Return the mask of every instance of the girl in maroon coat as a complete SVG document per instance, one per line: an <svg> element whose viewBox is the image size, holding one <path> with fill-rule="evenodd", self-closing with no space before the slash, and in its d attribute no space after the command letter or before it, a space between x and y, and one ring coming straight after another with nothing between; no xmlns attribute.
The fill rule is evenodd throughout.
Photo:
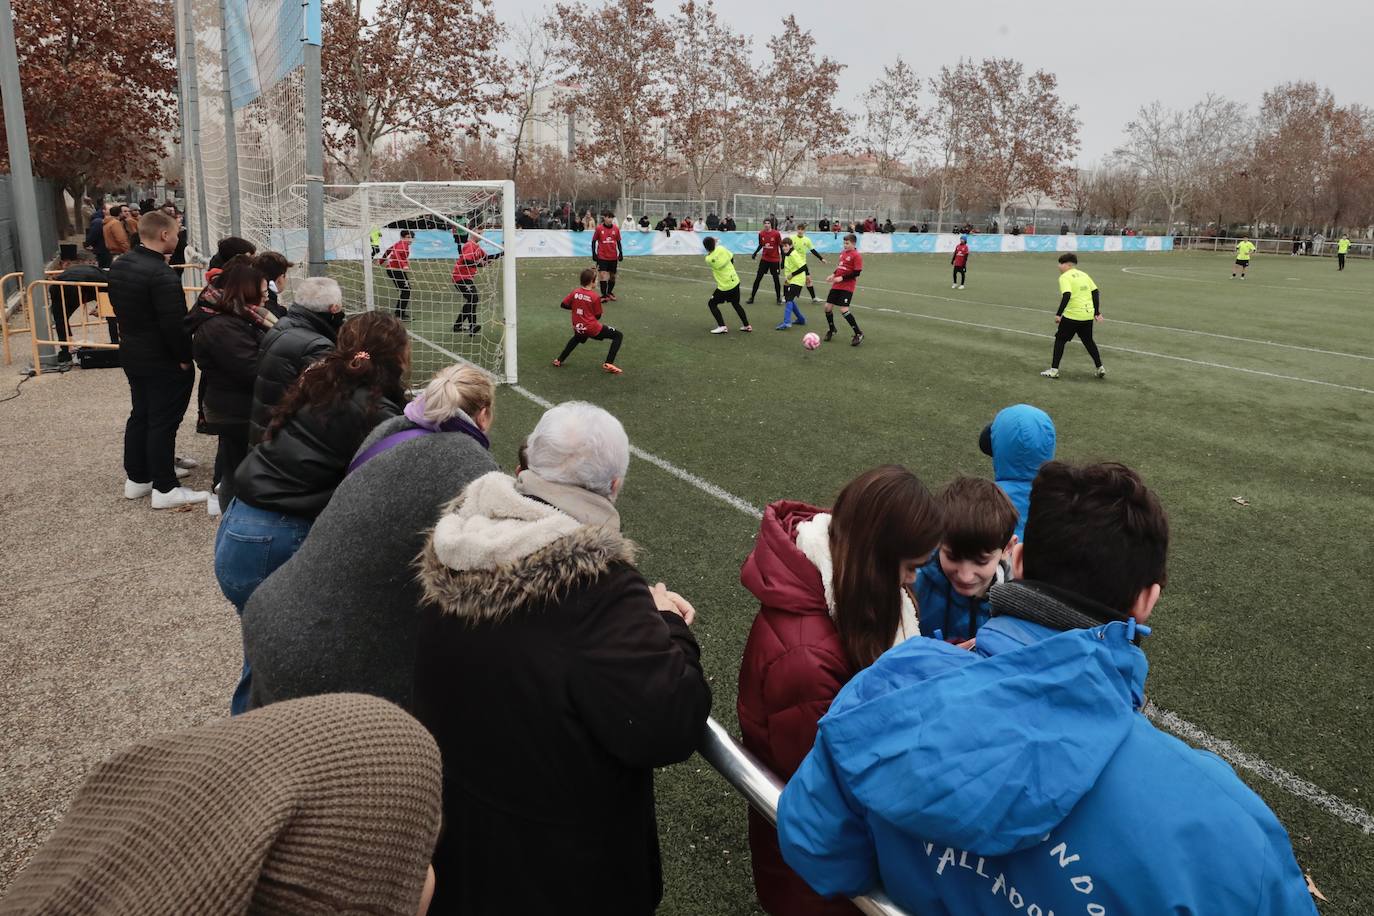
<svg viewBox="0 0 1374 916"><path fill-rule="evenodd" d="M762 603L748 638L739 679L738 714L745 746L781 778L789 779L812 747L820 718L846 681L893 645L920 634L911 589L917 571L940 543L944 526L939 505L918 478L902 466L882 466L864 473L842 489L831 512L795 501L779 501L766 508L756 546L742 568L741 581ZM820 898L782 860L773 826L750 809L749 832L755 887L762 909L776 916L857 913L849 901Z"/></svg>

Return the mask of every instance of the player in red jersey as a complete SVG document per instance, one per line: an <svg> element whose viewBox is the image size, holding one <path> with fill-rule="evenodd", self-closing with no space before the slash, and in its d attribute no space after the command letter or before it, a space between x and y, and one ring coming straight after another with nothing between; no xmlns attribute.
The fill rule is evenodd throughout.
<svg viewBox="0 0 1374 916"><path fill-rule="evenodd" d="M951 288L963 289L966 281L966 269L970 253L967 235L962 235L953 252L951 261L953 282Z"/></svg>
<svg viewBox="0 0 1374 916"><path fill-rule="evenodd" d="M394 316L404 321L410 320L409 305L412 290L408 278L411 241L415 234L413 230L402 229L399 240L382 253L379 262L384 268L388 277L398 287L399 297L393 308Z"/></svg>
<svg viewBox="0 0 1374 916"><path fill-rule="evenodd" d="M829 342L837 332L833 316L833 308L839 305L841 313L854 332L850 345L857 346L862 343L864 336L850 309L852 298L856 288L856 282L863 268L862 256L856 249L857 240L854 233L844 235L843 246L835 272L826 279L831 285L825 307L828 330L824 339Z"/></svg>
<svg viewBox="0 0 1374 916"><path fill-rule="evenodd" d="M771 274L778 304L782 304L782 288L780 278L780 272L782 264L781 243L782 238L771 219L764 219L763 228L758 234L758 246L750 259L758 259L760 252L762 255L747 305L753 303L762 279L766 274Z"/></svg>
<svg viewBox="0 0 1374 916"><path fill-rule="evenodd" d="M480 333L481 326L477 321L477 308L480 301L479 293L474 280L479 270L486 262L500 259L504 253L486 254L472 232L462 228L453 232L454 241L459 244L459 254L452 272L452 281L463 299L463 306L452 327L454 334L466 330L471 336Z"/></svg>
<svg viewBox="0 0 1374 916"><path fill-rule="evenodd" d="M562 300L562 307L571 311L573 335L553 363L554 367L562 367L575 348L589 340L611 340L611 345L602 368L605 372L618 375L624 372L615 365L615 359L623 340L623 332L601 323L602 309L601 295L591 286L597 275L597 269L587 268L582 271L579 278L581 285Z"/></svg>
<svg viewBox="0 0 1374 916"><path fill-rule="evenodd" d="M607 301L617 301L614 291L619 262L623 259L623 249L620 230L615 222L614 213L609 210L602 210L602 222L594 229L592 237L592 254L599 272L599 295Z"/></svg>

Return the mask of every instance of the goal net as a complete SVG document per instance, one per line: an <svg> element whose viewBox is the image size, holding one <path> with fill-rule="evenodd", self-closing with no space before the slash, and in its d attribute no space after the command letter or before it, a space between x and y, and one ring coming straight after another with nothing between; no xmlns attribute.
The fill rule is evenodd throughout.
<svg viewBox="0 0 1374 916"><path fill-rule="evenodd" d="M477 366L502 382L516 382L516 298L514 260L506 257L509 240L514 238L514 188L509 181L470 182L416 182L326 186L325 214L327 272L340 283L348 311L385 310L403 319L412 340L412 382L421 386L435 371L459 361ZM411 233L408 256L398 246L403 232Z"/></svg>
<svg viewBox="0 0 1374 916"><path fill-rule="evenodd" d="M820 197L807 197L760 195L739 193L733 196L733 215L736 220L746 222L753 225L774 214L780 222L791 216L795 221L806 222L814 226L824 212L824 200Z"/></svg>

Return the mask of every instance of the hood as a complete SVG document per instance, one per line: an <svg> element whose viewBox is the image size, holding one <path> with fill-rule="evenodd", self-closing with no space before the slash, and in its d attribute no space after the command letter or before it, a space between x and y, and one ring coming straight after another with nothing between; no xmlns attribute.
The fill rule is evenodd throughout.
<svg viewBox="0 0 1374 916"><path fill-rule="evenodd" d="M829 614L821 573L817 567L796 545L797 527L823 513L822 509L798 501L779 501L766 506L755 547L741 568L741 583L764 605L784 612L800 614Z"/></svg>
<svg viewBox="0 0 1374 916"><path fill-rule="evenodd" d="M1112 623L1089 629L1058 632L1036 625L1001 653L985 658L934 640L914 639L887 653L843 689L818 727L844 783L862 806L917 840L965 849L988 857L1030 848L1061 823L1095 783L1134 725L1147 667L1144 654L1128 641L1126 624Z"/></svg>
<svg viewBox="0 0 1374 916"><path fill-rule="evenodd" d="M339 327L329 320L329 313L319 313L293 303L287 310L287 315L292 325L308 329L328 338L331 342L336 341Z"/></svg>
<svg viewBox="0 0 1374 916"><path fill-rule="evenodd" d="M183 320L183 327L187 334L193 336L204 324L217 317L221 317L221 313L198 301L186 314Z"/></svg>
<svg viewBox="0 0 1374 916"><path fill-rule="evenodd" d="M1055 453L1056 433L1054 423L1045 411L1027 404L1018 404L1001 410L996 416L991 426L991 441L994 475L997 480L1033 480L1042 464L1053 459Z"/></svg>

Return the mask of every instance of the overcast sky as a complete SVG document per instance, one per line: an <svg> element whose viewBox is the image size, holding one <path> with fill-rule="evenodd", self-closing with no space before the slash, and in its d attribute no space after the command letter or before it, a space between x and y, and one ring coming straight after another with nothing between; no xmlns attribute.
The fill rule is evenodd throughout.
<svg viewBox="0 0 1374 916"><path fill-rule="evenodd" d="M1374 85L1367 68L1374 31L1374 2L1363 0L1336 3L1266 0L1142 0L1136 3L988 0L923 2L867 0L795 0L782 4L745 0L716 0L717 10L737 31L754 37L755 57L788 11L816 37L819 51L847 65L841 76L841 103L856 110L861 93L899 53L924 78L962 57L1008 56L1057 75L1063 100L1079 106L1082 165L1093 164L1108 155L1119 142L1124 125L1141 105L1157 99L1172 107L1187 107L1211 90L1256 108L1265 89L1284 81L1311 80L1331 88L1340 104L1355 102L1374 106ZM541 0L493 0L497 16L507 23L538 14L553 4ZM677 6L676 0L655 0L659 13L667 15Z"/></svg>

